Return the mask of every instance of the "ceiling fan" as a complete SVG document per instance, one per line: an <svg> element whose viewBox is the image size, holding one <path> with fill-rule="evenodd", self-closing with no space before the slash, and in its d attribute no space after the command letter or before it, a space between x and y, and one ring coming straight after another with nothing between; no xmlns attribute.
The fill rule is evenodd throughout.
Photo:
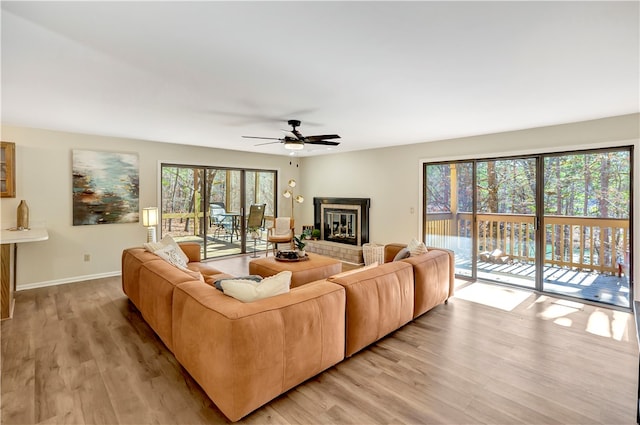
<svg viewBox="0 0 640 425"><path fill-rule="evenodd" d="M304 136L296 129L301 125L301 121L297 120L288 120L288 124L292 127L292 130L287 132L290 133L282 138L265 137L247 136L241 136L245 138L273 140L277 141L257 144L256 146L277 143L283 143L285 148L291 150L298 150L303 149L305 144L323 145L330 146L336 146L340 144L340 142L331 141L325 139L338 139L341 137L337 134Z"/></svg>

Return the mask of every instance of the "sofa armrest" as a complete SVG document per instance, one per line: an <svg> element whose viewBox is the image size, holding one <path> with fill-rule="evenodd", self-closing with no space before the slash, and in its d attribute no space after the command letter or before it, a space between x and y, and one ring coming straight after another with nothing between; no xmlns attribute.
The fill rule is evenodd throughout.
<svg viewBox="0 0 640 425"><path fill-rule="evenodd" d="M178 244L183 251L187 256L190 262L201 262L201 247L199 243L195 242L179 242Z"/></svg>
<svg viewBox="0 0 640 425"><path fill-rule="evenodd" d="M451 255L447 250L437 249L434 248L423 254L406 258L400 261L412 264L413 269L415 288L414 319L436 306L447 301L449 297L453 295L454 281L454 277L451 273L453 261Z"/></svg>
<svg viewBox="0 0 640 425"><path fill-rule="evenodd" d="M455 288L455 255L454 251L449 249L438 247L427 247L428 250L432 250L441 251L447 253L449 257L449 298L453 297Z"/></svg>

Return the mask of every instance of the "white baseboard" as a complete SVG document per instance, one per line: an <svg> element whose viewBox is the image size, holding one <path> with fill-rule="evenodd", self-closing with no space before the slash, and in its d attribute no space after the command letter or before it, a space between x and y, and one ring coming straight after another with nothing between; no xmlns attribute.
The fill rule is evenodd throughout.
<svg viewBox="0 0 640 425"><path fill-rule="evenodd" d="M90 275L78 276L63 279L59 279L48 281L38 282L21 285L17 285L16 291L28 290L33 289L54 286L91 280L103 278L119 276L121 275L121 271L115 271L113 272L103 273Z"/></svg>

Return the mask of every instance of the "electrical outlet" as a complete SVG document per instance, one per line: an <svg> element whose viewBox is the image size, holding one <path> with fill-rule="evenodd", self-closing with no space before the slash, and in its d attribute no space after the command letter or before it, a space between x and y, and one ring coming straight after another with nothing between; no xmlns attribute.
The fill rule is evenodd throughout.
<svg viewBox="0 0 640 425"><path fill-rule="evenodd" d="M414 214L415 210L414 211L414 207L410 207L410 214Z"/></svg>
<svg viewBox="0 0 640 425"><path fill-rule="evenodd" d="M90 254L84 254L84 260L85 262L89 262L91 259L91 258Z"/></svg>

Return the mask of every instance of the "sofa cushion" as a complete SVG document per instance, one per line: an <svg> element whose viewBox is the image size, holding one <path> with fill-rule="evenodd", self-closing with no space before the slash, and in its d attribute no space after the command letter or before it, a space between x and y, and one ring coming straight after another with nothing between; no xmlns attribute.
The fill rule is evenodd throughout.
<svg viewBox="0 0 640 425"><path fill-rule="evenodd" d="M374 262L366 266L349 270L336 274L332 275L327 279L331 281L334 279L340 278L348 276L352 274L358 273L365 270L371 269L378 266L379 265L377 261Z"/></svg>
<svg viewBox="0 0 640 425"><path fill-rule="evenodd" d="M350 356L402 326L413 318L414 302L414 283L412 266L402 261L388 263L366 270L362 270L344 277L337 278L330 280L344 287L346 292L346 340L345 355Z"/></svg>
<svg viewBox="0 0 640 425"><path fill-rule="evenodd" d="M291 271L283 271L275 275L265 278L258 282L254 280L242 279L233 279L223 280L220 284L225 294L244 302L250 302L286 293L290 291L291 275Z"/></svg>

